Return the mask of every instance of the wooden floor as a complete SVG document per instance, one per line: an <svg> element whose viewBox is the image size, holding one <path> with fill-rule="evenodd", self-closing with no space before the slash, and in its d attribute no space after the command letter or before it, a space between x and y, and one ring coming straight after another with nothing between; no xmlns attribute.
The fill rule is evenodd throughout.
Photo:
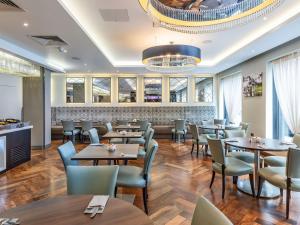
<svg viewBox="0 0 300 225"><path fill-rule="evenodd" d="M211 176L211 162L210 158L203 158L202 155L198 158L194 155L190 155L191 143L189 140L184 144L178 144L168 140L158 140L159 144L159 150L156 156L152 173L152 181L149 190L149 215L155 224L181 225L190 224L197 197L203 195L211 201L228 216L234 224L262 224L266 225L273 224L300 224L300 195L293 193L292 197L290 218L289 222L284 219L285 211L285 200L280 198L273 200L258 200L240 192L233 186L231 181L228 177L227 183L225 200L221 200L220 181L220 177L216 177L213 188L209 190L209 184ZM4 174L0 175L0 211L38 200L66 194L66 183L64 170L62 162L56 150L57 146L62 143L59 141L52 142L52 147L46 151L34 150L31 162L22 165ZM134 204L142 209L141 191L130 189L119 189L119 193L133 193L137 195ZM142 159L138 162L132 160L129 164L135 164L142 165ZM77 150L83 149L84 145L76 145Z"/></svg>

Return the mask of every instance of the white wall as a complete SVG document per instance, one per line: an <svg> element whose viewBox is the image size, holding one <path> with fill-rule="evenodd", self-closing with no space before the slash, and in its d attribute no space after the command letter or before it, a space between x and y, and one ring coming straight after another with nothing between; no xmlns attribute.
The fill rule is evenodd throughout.
<svg viewBox="0 0 300 225"><path fill-rule="evenodd" d="M22 77L15 76L11 75L3 74L0 73L0 119L7 118L11 118L22 119L23 93Z"/></svg>
<svg viewBox="0 0 300 225"><path fill-rule="evenodd" d="M96 74L91 75L80 75L72 74L68 75L62 74L52 74L51 85L51 107L71 107L78 106L95 107L99 106L103 107L108 106L161 106L178 106L185 105L183 106L204 105L216 105L216 95L214 94L214 103L199 103L195 102L194 93L195 95L195 77L213 77L213 75L174 75L170 76L166 75L138 75L134 74L118 75ZM111 103L92 103L92 77L112 77ZM188 103L169 103L169 77L177 77L188 77ZM66 77L85 77L85 103L66 103ZM137 103L118 103L118 77L137 77ZM145 77L162 77L162 103L144 103L144 87L143 78ZM214 93L216 88L216 83L214 78Z"/></svg>

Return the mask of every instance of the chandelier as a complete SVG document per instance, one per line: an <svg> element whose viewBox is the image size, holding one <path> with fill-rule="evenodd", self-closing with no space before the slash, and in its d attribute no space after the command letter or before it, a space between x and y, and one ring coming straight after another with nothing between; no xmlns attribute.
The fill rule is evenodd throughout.
<svg viewBox="0 0 300 225"><path fill-rule="evenodd" d="M220 5L219 7L210 9L204 9L200 7L196 10L175 8L165 5L159 0L139 0L140 3L144 10L150 15L153 20L154 24L170 30L184 33L195 34L220 31L239 25L247 23L267 14L271 12L274 8L279 6L284 0L244 0L224 6Z"/></svg>
<svg viewBox="0 0 300 225"><path fill-rule="evenodd" d="M197 47L186 45L175 45L171 44L169 45L164 45L152 47L147 49L143 51L143 62L148 70L155 72L164 73L180 73L188 71L195 69L201 60L201 50Z"/></svg>

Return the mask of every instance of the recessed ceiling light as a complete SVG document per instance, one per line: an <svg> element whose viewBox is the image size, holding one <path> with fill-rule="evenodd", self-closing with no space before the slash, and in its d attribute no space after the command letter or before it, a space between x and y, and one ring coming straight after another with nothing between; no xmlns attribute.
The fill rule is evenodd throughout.
<svg viewBox="0 0 300 225"><path fill-rule="evenodd" d="M67 49L62 47L58 47L59 52L67 53L69 51Z"/></svg>
<svg viewBox="0 0 300 225"><path fill-rule="evenodd" d="M84 66L88 66L87 65L85 62Z"/></svg>
<svg viewBox="0 0 300 225"><path fill-rule="evenodd" d="M268 18L267 17L263 17L263 19L265 22Z"/></svg>
<svg viewBox="0 0 300 225"><path fill-rule="evenodd" d="M26 22L24 22L23 25L24 27L28 27L30 25Z"/></svg>

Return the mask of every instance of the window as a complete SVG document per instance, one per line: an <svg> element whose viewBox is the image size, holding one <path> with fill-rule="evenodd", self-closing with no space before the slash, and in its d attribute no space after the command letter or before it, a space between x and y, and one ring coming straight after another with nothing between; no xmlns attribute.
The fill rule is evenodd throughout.
<svg viewBox="0 0 300 225"><path fill-rule="evenodd" d="M213 78L197 77L199 78L195 78L195 101L198 102L213 102Z"/></svg>
<svg viewBox="0 0 300 225"><path fill-rule="evenodd" d="M84 103L85 101L85 78L67 78L66 83L66 102L69 103Z"/></svg>
<svg viewBox="0 0 300 225"><path fill-rule="evenodd" d="M118 88L119 92L118 97L120 103L125 103L136 102L137 81L137 79L135 78L119 78L118 81Z"/></svg>
<svg viewBox="0 0 300 225"><path fill-rule="evenodd" d="M162 79L160 78L144 78L144 102L162 102Z"/></svg>
<svg viewBox="0 0 300 225"><path fill-rule="evenodd" d="M176 102L178 103L187 102L187 92L188 82L188 78L171 78L169 79L170 95L170 102Z"/></svg>
<svg viewBox="0 0 300 225"><path fill-rule="evenodd" d="M93 103L106 103L111 102L111 78L102 78L98 77L100 78L93 78Z"/></svg>

